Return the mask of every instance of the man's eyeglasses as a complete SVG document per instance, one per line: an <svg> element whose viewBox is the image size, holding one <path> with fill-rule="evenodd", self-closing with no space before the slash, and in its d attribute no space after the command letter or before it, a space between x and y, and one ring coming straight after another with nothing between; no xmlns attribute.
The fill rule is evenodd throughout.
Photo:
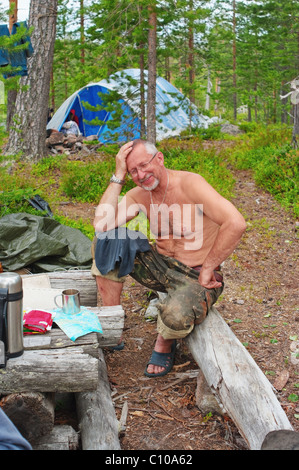
<svg viewBox="0 0 299 470"><path fill-rule="evenodd" d="M134 168L130 171L129 170L129 174L133 177L137 176L138 172L138 170L143 172L147 170L147 169L150 165L152 161L159 152L156 152L156 153L148 162L141 164Z"/></svg>

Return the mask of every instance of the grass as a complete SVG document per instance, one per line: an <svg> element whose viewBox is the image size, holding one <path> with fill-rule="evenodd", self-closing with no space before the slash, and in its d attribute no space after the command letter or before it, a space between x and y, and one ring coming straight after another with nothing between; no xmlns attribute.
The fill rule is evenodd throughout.
<svg viewBox="0 0 299 470"><path fill-rule="evenodd" d="M206 150L202 144L205 139L223 140L223 134L219 133L219 126L215 126L209 130L201 130L187 140L169 139L157 145L164 154L166 166L171 169L192 171L201 174L221 195L230 200L234 195L234 179L231 169L247 169L252 170L256 183L272 194L280 204L297 216L299 215L298 192L299 152L289 147L290 131L284 128L259 126L248 123L243 125L245 133L234 137L230 136L231 145L224 147L217 151L217 146ZM26 161L19 156L0 156L0 176L1 180L0 201L0 216L13 212L28 212L42 214L31 207L27 200L37 193L46 200L50 206L57 206L59 202L64 201L97 204L108 183L115 168L115 155L118 149L117 145L102 146L96 158L87 158L83 161L72 161L65 155L48 156L35 163ZM71 220L54 211L54 217L62 223L78 228L91 238L93 234L93 228L83 220ZM123 188L122 195L133 186L133 182L129 179ZM0 146L7 138L6 133L0 129Z"/></svg>

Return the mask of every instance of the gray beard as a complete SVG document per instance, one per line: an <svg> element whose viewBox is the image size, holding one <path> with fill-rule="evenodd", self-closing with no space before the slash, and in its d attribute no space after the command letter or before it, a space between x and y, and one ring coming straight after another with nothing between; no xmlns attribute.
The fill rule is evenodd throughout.
<svg viewBox="0 0 299 470"><path fill-rule="evenodd" d="M155 178L155 182L150 186L143 186L141 182L141 186L144 190L148 191L151 191L155 189L156 189L159 184L159 179Z"/></svg>

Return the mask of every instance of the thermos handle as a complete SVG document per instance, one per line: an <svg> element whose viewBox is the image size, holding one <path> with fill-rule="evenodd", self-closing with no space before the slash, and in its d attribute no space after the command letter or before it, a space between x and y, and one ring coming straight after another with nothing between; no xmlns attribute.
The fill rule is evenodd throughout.
<svg viewBox="0 0 299 470"><path fill-rule="evenodd" d="M6 317L7 307L8 293L8 289L2 288L0 288L0 340L4 341L5 343L5 327Z"/></svg>

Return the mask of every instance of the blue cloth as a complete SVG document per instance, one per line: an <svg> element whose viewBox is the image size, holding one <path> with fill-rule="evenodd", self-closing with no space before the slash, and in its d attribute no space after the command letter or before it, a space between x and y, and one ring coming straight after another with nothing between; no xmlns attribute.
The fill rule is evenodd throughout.
<svg viewBox="0 0 299 470"><path fill-rule="evenodd" d="M28 48L19 51L0 49L0 66L12 65L11 66L19 69L18 71L9 73L4 75L5 78L16 76L26 76L28 72L27 67L27 59L33 55L33 49L29 35L24 35L19 41L15 43L15 46L19 46L24 44L28 44ZM19 23L14 23L13 28L12 26L11 36L15 35L20 27L27 27L27 22L21 22ZM8 28L6 25L0 25L0 36L10 36Z"/></svg>
<svg viewBox="0 0 299 470"><path fill-rule="evenodd" d="M0 407L0 450L32 450L32 448L28 441L22 436L18 430L6 415Z"/></svg>
<svg viewBox="0 0 299 470"><path fill-rule="evenodd" d="M11 75L18 75L23 76L27 75L27 58L32 56L33 50L29 36L23 36L21 40L15 44L16 46L21 45L28 43L28 48L16 52L14 51L10 52L10 60L11 66L20 68L22 69ZM16 34L18 29L23 26L27 27L26 21L21 23L14 23L11 34L12 36Z"/></svg>
<svg viewBox="0 0 299 470"><path fill-rule="evenodd" d="M2 47L0 49L0 66L3 67L9 65L9 55L7 50ZM7 25L0 25L0 36L10 36L9 30Z"/></svg>
<svg viewBox="0 0 299 470"><path fill-rule="evenodd" d="M92 332L103 333L102 327L96 313L91 311L86 307L82 306L80 312L76 314L68 314L64 313L62 309L57 309L53 310L53 320L66 335L73 341L80 337Z"/></svg>
<svg viewBox="0 0 299 470"><path fill-rule="evenodd" d="M132 272L135 258L137 253L149 251L151 248L147 238L143 233L136 231L129 230L124 227L120 227L120 228L96 234L97 238L98 238L95 251L95 262L100 273L104 275L118 267L119 267L118 277L124 276Z"/></svg>

